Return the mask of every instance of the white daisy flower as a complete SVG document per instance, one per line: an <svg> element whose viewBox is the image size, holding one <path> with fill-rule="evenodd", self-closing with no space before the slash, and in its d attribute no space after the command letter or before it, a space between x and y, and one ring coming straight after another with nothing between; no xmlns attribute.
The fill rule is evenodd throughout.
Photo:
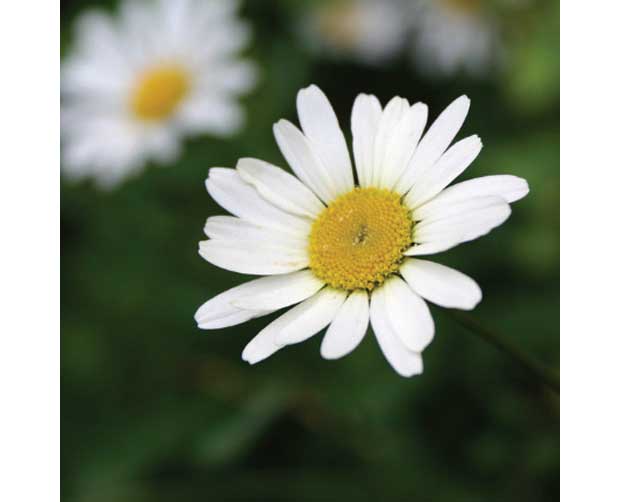
<svg viewBox="0 0 620 502"><path fill-rule="evenodd" d="M412 21L414 28L414 59L423 72L445 76L452 75L463 70L473 76L479 76L488 71L498 58L500 47L495 24L490 16L484 12L483 0L416 0Z"/></svg>
<svg viewBox="0 0 620 502"><path fill-rule="evenodd" d="M337 57L350 56L368 64L380 64L391 58L404 44L408 22L403 15L404 10L399 2L370 0L335 0L316 5L304 19L303 31L309 44L319 50L324 50Z"/></svg>
<svg viewBox="0 0 620 502"><path fill-rule="evenodd" d="M255 81L255 69L250 63L238 59L236 53L246 45L249 34L247 26L236 18L237 2L221 0L129 0L121 4L119 17L115 18L97 10L86 13L78 20L74 48L62 65L61 76L62 106L63 166L65 174L73 178L92 177L101 185L109 187L141 169L147 161L170 162L179 155L181 137L205 132L217 136L228 135L238 130L242 123L243 115L236 98L251 88Z"/></svg>
<svg viewBox="0 0 620 502"><path fill-rule="evenodd" d="M477 238L504 222L511 213L509 204L528 194L527 181L514 176L502 175L482 177L446 187L474 161L482 146L478 136L467 137L450 146L464 121L470 105L468 97L459 97L438 117L423 137L428 111L424 103L409 104L406 99L394 97L383 110L376 96L360 94L355 101L351 117L355 178L346 141L330 103L320 89L313 85L298 93L297 107L302 130L284 119L273 126L276 140L295 176L262 160L242 158L234 169L212 168L205 183L210 196L234 216L209 217L204 230L209 239L200 243L199 254L212 264L238 273L267 276L242 284L209 300L196 311L195 319L201 329L216 329L235 325L298 303L258 333L243 351L242 358L253 365L286 346L304 341L328 326L321 348L322 357L333 360L349 353L359 344L371 324L381 350L394 369L404 377L422 373L422 352L434 337L434 323L425 300L447 308L472 309L481 299L481 290L471 278L451 268L419 258Z"/></svg>

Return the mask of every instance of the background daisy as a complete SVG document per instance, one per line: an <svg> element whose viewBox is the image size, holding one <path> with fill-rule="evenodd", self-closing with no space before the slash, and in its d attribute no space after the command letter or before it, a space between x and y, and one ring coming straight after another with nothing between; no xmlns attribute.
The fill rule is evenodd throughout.
<svg viewBox="0 0 620 502"><path fill-rule="evenodd" d="M214 0L126 0L120 4L118 15L112 16L100 11L89 11L77 20L72 51L65 59L61 68L63 157L63 172L71 178L93 177L101 186L110 187L139 170L150 160L168 164L178 157L183 136L203 133L224 136L238 131L243 121L243 113L237 101L239 94L247 92L254 85L255 73L253 65L239 59L237 53L248 43L248 27L236 17L237 2Z"/></svg>
<svg viewBox="0 0 620 502"><path fill-rule="evenodd" d="M335 57L344 58L349 57L368 64L384 64L396 55L405 43L408 26L406 12L401 1L351 0L329 0L307 8L302 15L301 30L305 36L305 40L313 50L327 52Z"/></svg>
<svg viewBox="0 0 620 502"><path fill-rule="evenodd" d="M481 76L489 72L498 61L501 51L496 22L489 12L485 0L416 0L412 3L413 49L414 62L425 73L438 76L450 76L461 71L474 76Z"/></svg>

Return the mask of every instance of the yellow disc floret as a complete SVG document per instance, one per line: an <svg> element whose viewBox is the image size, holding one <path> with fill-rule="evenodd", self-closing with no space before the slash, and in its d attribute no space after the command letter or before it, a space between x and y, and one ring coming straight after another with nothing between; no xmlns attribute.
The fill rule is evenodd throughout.
<svg viewBox="0 0 620 502"><path fill-rule="evenodd" d="M371 290L397 271L403 258L404 251L410 247L413 223L410 212L401 202L401 196L388 190L373 188L355 188L354 190L337 198L320 214L313 224L309 239L310 270L332 287L347 290L364 289Z"/></svg>
<svg viewBox="0 0 620 502"><path fill-rule="evenodd" d="M139 119L145 121L158 121L169 117L189 91L190 85L189 75L181 66L174 64L165 64L153 68L145 72L138 80L132 92L130 106L135 116Z"/></svg>

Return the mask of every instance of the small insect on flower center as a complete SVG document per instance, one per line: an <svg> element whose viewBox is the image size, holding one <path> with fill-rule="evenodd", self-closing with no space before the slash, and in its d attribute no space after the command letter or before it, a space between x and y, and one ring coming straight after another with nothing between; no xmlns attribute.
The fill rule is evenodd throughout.
<svg viewBox="0 0 620 502"><path fill-rule="evenodd" d="M134 88L131 97L131 109L137 118L144 121L159 121L169 117L188 93L190 88L190 79L187 71L177 64L166 64L152 68L141 75Z"/></svg>
<svg viewBox="0 0 620 502"><path fill-rule="evenodd" d="M388 190L373 188L355 188L354 190L337 198L318 216L312 227L309 240L310 268L314 274L332 287L346 290L365 289L370 290L384 282L386 278L398 271L405 251L411 246L413 222L409 210L402 203L399 195Z"/></svg>

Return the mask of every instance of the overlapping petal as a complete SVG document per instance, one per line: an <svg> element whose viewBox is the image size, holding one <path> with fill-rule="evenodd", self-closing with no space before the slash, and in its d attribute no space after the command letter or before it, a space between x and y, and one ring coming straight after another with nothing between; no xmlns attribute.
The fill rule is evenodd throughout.
<svg viewBox="0 0 620 502"><path fill-rule="evenodd" d="M459 244L481 237L500 225L510 216L511 210L509 205L503 198L491 196L477 198L443 207L439 210L428 213L425 219L416 223L413 230L413 240L417 244L404 253L411 256L430 253L421 250L419 245L430 244L434 252L444 251Z"/></svg>
<svg viewBox="0 0 620 502"><path fill-rule="evenodd" d="M423 365L421 353L409 350L396 331L394 330L387 304L387 296L385 288L381 287L373 291L371 296L370 311L370 319L376 339L386 359L398 374L405 377L409 377L423 373Z"/></svg>
<svg viewBox="0 0 620 502"><path fill-rule="evenodd" d="M343 357L351 352L357 347L364 337L368 328L369 320L369 301L367 292L363 290L358 290L351 293L341 307L331 323L322 341L321 348L321 355L326 359L337 359Z"/></svg>
<svg viewBox="0 0 620 502"><path fill-rule="evenodd" d="M374 95L360 94L355 100L352 111L351 124L353 139L353 148L355 163L358 179L360 186L365 187L369 186L372 180L374 163L374 148L376 132L382 115L382 109L379 101Z"/></svg>
<svg viewBox="0 0 620 502"><path fill-rule="evenodd" d="M245 158L238 161L237 170L243 180L250 184L266 199L274 205L285 211L298 215L315 219L325 207L309 188L298 180L299 179L280 168L266 162L256 159Z"/></svg>
<svg viewBox="0 0 620 502"><path fill-rule="evenodd" d="M466 96L461 96L448 106L438 117L421 140L413 155L406 169L400 178L395 188L397 192L404 194L436 163L452 142L464 122L470 107L470 99Z"/></svg>

